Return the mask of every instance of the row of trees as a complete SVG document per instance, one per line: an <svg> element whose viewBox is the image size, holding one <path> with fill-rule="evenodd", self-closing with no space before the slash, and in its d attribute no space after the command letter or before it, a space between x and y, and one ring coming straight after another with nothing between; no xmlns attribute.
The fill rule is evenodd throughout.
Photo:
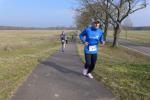
<svg viewBox="0 0 150 100"><path fill-rule="evenodd" d="M114 33L114 37L112 47L118 46L118 38L121 31L121 25L124 20L131 14L141 9L146 8L148 1L146 0L78 0L79 3L81 7L76 9L77 13L76 20L76 24L79 29L82 29L90 23L91 18L100 19L102 24L102 26L104 30L104 39L106 40L107 33L108 29L109 24L110 25L113 27Z"/></svg>

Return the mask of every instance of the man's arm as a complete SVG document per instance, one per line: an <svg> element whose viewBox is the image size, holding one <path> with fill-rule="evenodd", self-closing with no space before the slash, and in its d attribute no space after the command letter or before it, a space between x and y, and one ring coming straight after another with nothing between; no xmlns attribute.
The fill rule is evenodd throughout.
<svg viewBox="0 0 150 100"><path fill-rule="evenodd" d="M85 30L81 32L79 36L81 41L85 44L86 42L85 38L86 34L86 28Z"/></svg>
<svg viewBox="0 0 150 100"><path fill-rule="evenodd" d="M103 35L105 33L102 33L99 39L99 40L102 45L100 46L104 46L105 44L105 40L104 42Z"/></svg>

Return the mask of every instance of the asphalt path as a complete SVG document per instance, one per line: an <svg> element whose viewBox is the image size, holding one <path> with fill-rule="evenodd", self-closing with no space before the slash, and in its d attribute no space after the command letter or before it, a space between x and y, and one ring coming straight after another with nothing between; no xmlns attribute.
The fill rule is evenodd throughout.
<svg viewBox="0 0 150 100"><path fill-rule="evenodd" d="M97 81L94 79L90 79L87 77L83 76L81 72L82 72L83 64L80 59L80 58L77 53L76 45L74 43L68 44L65 50L65 52L58 51L46 60L41 62L36 68L33 72L23 84L19 87L17 91L10 99L11 100L115 100L110 90L105 87L102 83Z"/></svg>
<svg viewBox="0 0 150 100"><path fill-rule="evenodd" d="M150 44L145 44L147 45L141 44L140 44L129 41L123 39L119 39L119 44L124 47L130 49L131 49L137 52L141 53L145 55L150 56ZM106 39L109 41L107 42L111 42L114 40L110 38Z"/></svg>

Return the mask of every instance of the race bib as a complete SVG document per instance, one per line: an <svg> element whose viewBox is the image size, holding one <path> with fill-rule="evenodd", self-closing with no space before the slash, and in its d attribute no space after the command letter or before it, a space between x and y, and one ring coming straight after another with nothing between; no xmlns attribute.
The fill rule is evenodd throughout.
<svg viewBox="0 0 150 100"><path fill-rule="evenodd" d="M89 51L96 51L97 50L97 46L95 45L91 46L89 46Z"/></svg>
<svg viewBox="0 0 150 100"><path fill-rule="evenodd" d="M61 42L65 42L65 40L61 40Z"/></svg>

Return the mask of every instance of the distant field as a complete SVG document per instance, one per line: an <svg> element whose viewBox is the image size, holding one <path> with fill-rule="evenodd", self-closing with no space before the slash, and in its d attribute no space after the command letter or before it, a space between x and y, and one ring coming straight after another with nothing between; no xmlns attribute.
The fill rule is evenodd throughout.
<svg viewBox="0 0 150 100"><path fill-rule="evenodd" d="M122 31L120 35L120 38L126 39L134 42L145 44L150 44L150 31L127 31L127 36L125 31ZM113 35L113 31L109 31L108 33L108 37L112 37Z"/></svg>
<svg viewBox="0 0 150 100"><path fill-rule="evenodd" d="M106 46L105 47L100 49L97 63L96 68L93 73L97 80L98 80L102 81L105 85L111 89L114 95L122 100L150 100L150 57L145 56L141 54L136 53L136 52L125 49L121 47L119 48L113 48L109 46L112 44L106 44ZM79 43L78 44L78 52L81 57L83 62L85 62L84 60L83 45Z"/></svg>
<svg viewBox="0 0 150 100"><path fill-rule="evenodd" d="M43 42L43 40L50 40L51 38L51 36L60 34L61 32L61 30L0 30L0 50L5 49L12 49L25 48L27 45L27 47L32 46L33 43L35 46L36 42L38 44L41 42ZM66 31L64 32L68 32L70 31Z"/></svg>
<svg viewBox="0 0 150 100"><path fill-rule="evenodd" d="M0 30L0 100L8 100L9 97L16 89L28 76L40 61L51 55L54 52L59 49L60 45L59 39L59 35L61 32L61 30ZM67 32L72 32L70 31L64 31Z"/></svg>

